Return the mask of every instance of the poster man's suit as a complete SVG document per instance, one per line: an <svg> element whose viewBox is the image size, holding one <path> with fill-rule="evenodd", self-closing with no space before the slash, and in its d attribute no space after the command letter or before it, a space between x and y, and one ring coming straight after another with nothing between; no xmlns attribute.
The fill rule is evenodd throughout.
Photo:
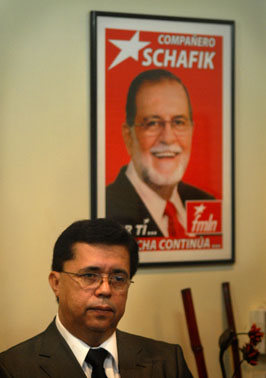
<svg viewBox="0 0 266 378"><path fill-rule="evenodd" d="M55 322L52 322L44 332L0 354L0 378L54 378L85 378L84 372L70 349L56 327ZM193 378L187 367L181 349L178 345L174 345L122 332L117 330L117 338L119 365L119 369L121 378Z"/></svg>
<svg viewBox="0 0 266 378"><path fill-rule="evenodd" d="M106 194L106 216L114 218L120 223L124 225L132 225L132 236L138 236L136 232L137 228L134 225L143 224L145 219L149 219L148 227L149 231L153 231L153 236L163 236L161 231L152 217L132 184L127 177L125 173L127 166L124 166L120 171L115 181L107 187ZM178 193L184 205L186 200L205 200L214 199L214 197L207 193L193 186L187 184L181 181L178 185Z"/></svg>

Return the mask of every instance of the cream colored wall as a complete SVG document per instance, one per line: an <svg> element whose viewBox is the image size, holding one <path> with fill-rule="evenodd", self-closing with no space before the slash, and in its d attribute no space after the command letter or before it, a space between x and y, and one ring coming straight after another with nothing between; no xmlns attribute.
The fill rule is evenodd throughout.
<svg viewBox="0 0 266 378"><path fill-rule="evenodd" d="M41 331L50 321L56 312L56 303L47 282L53 244L60 231L74 220L89 217L89 66L89 10L97 10L131 12L164 15L228 19L236 20L236 176L236 263L231 266L207 266L141 269L131 290L126 314L119 327L124 330L172 342L179 342L183 347L186 358L193 373L197 377L195 364L189 343L180 292L181 288L192 287L193 295L210 377L221 377L218 362L218 337L225 325L220 284L224 281L231 282L236 321L239 330L247 329L249 311L266 302L266 190L265 63L265 23L266 9L264 0L200 0L145 0L93 0L89 1L81 0L64 1L54 0L0 0L0 7L0 97L0 156L1 172L0 199L1 203L0 324L0 351Z"/></svg>

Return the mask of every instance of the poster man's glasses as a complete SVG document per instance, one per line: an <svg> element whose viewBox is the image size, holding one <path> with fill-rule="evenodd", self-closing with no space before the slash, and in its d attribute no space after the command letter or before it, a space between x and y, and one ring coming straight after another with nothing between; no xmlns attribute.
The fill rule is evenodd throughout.
<svg viewBox="0 0 266 378"><path fill-rule="evenodd" d="M140 123L135 123L134 125L138 127L141 127L144 132L148 135L153 136L159 135L164 129L167 123L169 123L172 129L175 134L184 134L190 131L192 126L193 126L192 122L187 118L182 116L183 117L178 117L174 118L171 120L167 121L160 118L154 117L143 119L145 120Z"/></svg>

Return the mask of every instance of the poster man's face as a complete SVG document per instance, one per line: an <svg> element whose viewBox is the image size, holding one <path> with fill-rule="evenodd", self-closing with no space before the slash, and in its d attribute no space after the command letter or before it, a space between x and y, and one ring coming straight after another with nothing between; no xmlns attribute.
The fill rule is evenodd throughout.
<svg viewBox="0 0 266 378"><path fill-rule="evenodd" d="M181 180L188 164L191 150L193 127L191 119L190 121L188 100L184 88L178 82L171 80L165 80L155 83L144 83L140 88L136 96L136 114L134 126L130 128L129 126L124 128L124 137L126 142L127 148L139 177L149 185L156 186L168 186L174 185ZM153 132L149 132L147 126L155 122L161 124L157 131ZM174 127L175 124L184 125L184 127Z"/></svg>

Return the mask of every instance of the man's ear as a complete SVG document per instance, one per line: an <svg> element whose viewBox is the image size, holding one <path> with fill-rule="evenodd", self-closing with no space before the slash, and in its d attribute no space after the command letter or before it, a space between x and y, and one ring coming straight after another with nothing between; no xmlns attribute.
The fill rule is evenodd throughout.
<svg viewBox="0 0 266 378"><path fill-rule="evenodd" d="M132 132L133 132L132 127L131 127L126 123L125 122L122 126L122 134L127 150L129 155L131 156L132 150L133 139Z"/></svg>
<svg viewBox="0 0 266 378"><path fill-rule="evenodd" d="M55 294L56 298L59 298L60 286L60 272L52 271L51 271L48 277L49 283L52 289Z"/></svg>

